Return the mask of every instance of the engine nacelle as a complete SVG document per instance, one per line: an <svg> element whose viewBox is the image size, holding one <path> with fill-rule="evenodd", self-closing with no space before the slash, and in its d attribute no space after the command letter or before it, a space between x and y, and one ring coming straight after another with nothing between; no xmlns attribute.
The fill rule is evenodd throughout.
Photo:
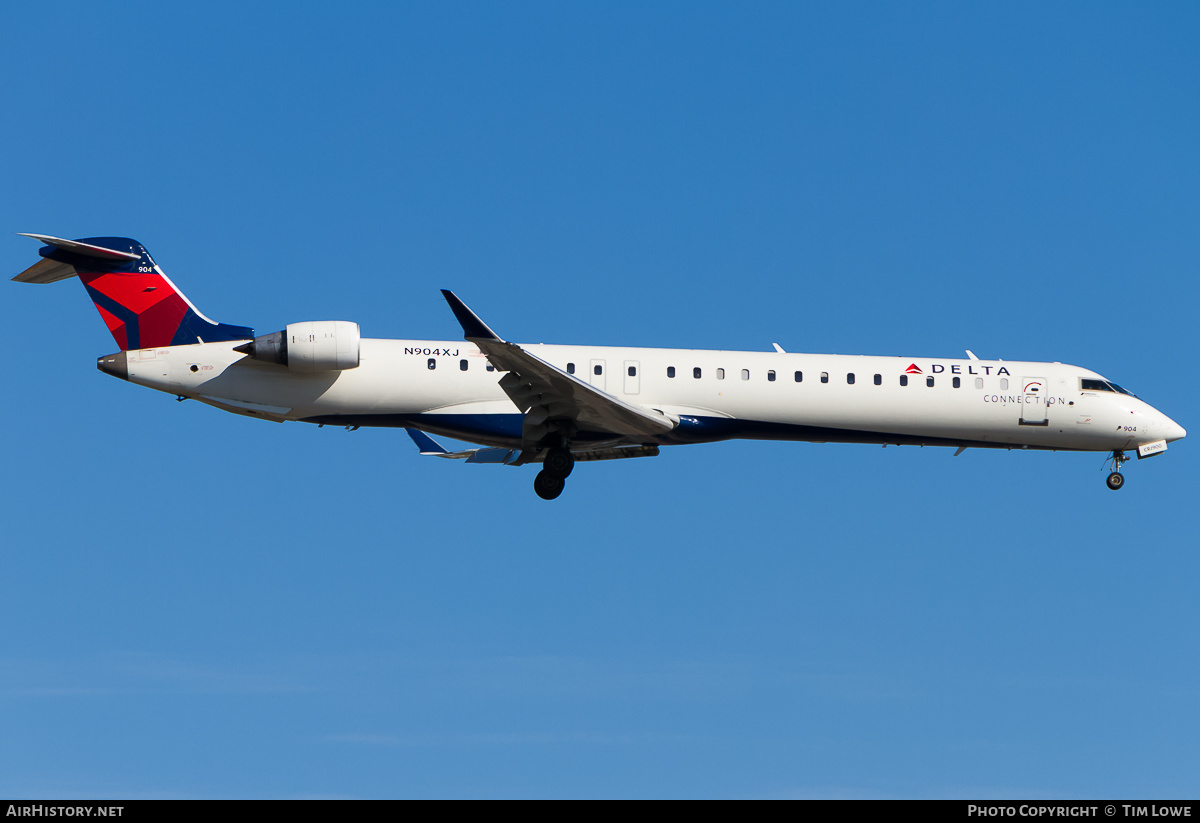
<svg viewBox="0 0 1200 823"><path fill-rule="evenodd" d="M360 365L360 332L358 324L347 321L309 321L287 325L285 331L259 336L250 342L234 348L256 360L279 364L297 372L310 372L353 369Z"/></svg>

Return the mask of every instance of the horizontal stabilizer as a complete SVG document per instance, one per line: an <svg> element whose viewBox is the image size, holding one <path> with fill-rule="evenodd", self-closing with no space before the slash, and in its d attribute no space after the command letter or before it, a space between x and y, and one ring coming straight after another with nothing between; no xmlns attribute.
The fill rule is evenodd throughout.
<svg viewBox="0 0 1200 823"><path fill-rule="evenodd" d="M121 251L79 241L68 240L45 235L41 235L30 233L18 233L19 236L25 236L42 241L48 245L57 247L63 250L87 257L91 257L111 261L134 261L140 259L140 255L134 253Z"/></svg>
<svg viewBox="0 0 1200 823"><path fill-rule="evenodd" d="M77 276L78 272L71 264L61 262L46 258L31 266L13 278L12 281L39 284L48 284L72 277Z"/></svg>
<svg viewBox="0 0 1200 823"><path fill-rule="evenodd" d="M141 259L138 254L130 253L78 241L67 240L46 235L27 233L17 233L21 236L26 236L44 242L49 246L75 255L111 263L126 263ZM12 278L14 281L41 284L53 283L77 275L79 271L70 262L58 261L43 255L44 259Z"/></svg>

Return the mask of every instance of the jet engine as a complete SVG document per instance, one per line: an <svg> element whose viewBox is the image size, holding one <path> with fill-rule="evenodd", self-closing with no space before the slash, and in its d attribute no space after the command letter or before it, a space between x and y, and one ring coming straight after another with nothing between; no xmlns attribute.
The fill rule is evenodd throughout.
<svg viewBox="0 0 1200 823"><path fill-rule="evenodd" d="M286 325L286 330L257 337L251 342L235 347L235 351L245 353L255 360L282 365L295 372L310 372L353 369L360 365L360 332L358 324L346 321L310 321Z"/></svg>

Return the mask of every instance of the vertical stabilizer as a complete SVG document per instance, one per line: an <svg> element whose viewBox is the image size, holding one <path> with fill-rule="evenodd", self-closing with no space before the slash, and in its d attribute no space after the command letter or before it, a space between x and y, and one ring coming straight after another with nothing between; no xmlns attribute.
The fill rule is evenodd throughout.
<svg viewBox="0 0 1200 823"><path fill-rule="evenodd" d="M68 240L42 235L27 234L48 244L38 250L43 260L13 278L19 282L48 283L74 276L79 277L121 350L127 350L248 339L255 337L251 328L218 323L207 318L186 298L162 271L142 244L130 238L103 237Z"/></svg>

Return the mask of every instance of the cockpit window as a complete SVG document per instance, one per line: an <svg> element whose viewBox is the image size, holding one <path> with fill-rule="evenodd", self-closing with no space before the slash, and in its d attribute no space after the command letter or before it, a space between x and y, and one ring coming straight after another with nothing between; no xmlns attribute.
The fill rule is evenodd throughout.
<svg viewBox="0 0 1200 823"><path fill-rule="evenodd" d="M1080 386L1082 391L1095 391L1114 392L1124 394L1130 396L1136 396L1114 383L1096 379L1081 378L1081 382Z"/></svg>

